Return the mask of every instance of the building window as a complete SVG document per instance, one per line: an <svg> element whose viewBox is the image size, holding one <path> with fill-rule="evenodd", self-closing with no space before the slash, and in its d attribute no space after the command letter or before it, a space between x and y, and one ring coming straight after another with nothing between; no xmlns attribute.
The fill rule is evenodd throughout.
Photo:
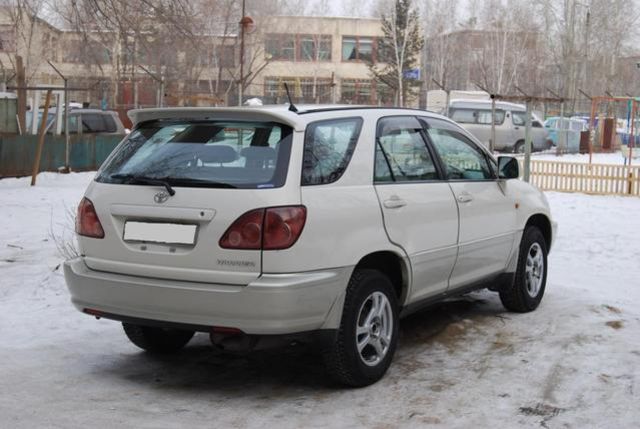
<svg viewBox="0 0 640 429"><path fill-rule="evenodd" d="M347 104L362 104L371 105L392 106L395 101L395 92L391 87L383 83L365 79L342 79L341 84L341 102Z"/></svg>
<svg viewBox="0 0 640 429"><path fill-rule="evenodd" d="M295 35L291 34L269 34L266 39L265 48L266 54L269 55L271 60L295 61Z"/></svg>
<svg viewBox="0 0 640 429"><path fill-rule="evenodd" d="M331 35L317 35L275 34L269 34L266 39L265 46L265 51L271 60L288 61L331 61Z"/></svg>
<svg viewBox="0 0 640 429"><path fill-rule="evenodd" d="M4 26L0 26L0 52L16 52L16 39L15 32L10 26L6 26L2 25Z"/></svg>
<svg viewBox="0 0 640 429"><path fill-rule="evenodd" d="M375 51L376 39L372 37L346 36L342 38L342 61L362 61L371 62L375 61Z"/></svg>
<svg viewBox="0 0 640 429"><path fill-rule="evenodd" d="M395 93L393 89L388 85L380 82L376 82L375 88L376 96L376 104L384 106L392 106L395 101Z"/></svg>
<svg viewBox="0 0 640 429"><path fill-rule="evenodd" d="M197 61L197 65L204 67L212 67L231 68L235 67L235 50L233 45L219 45L198 54Z"/></svg>
<svg viewBox="0 0 640 429"><path fill-rule="evenodd" d="M311 61L315 60L317 50L316 41L313 36L305 35L306 36L301 36L300 41L300 58L304 61Z"/></svg>
<svg viewBox="0 0 640 429"><path fill-rule="evenodd" d="M331 61L331 36L321 35L299 35L299 48L298 61Z"/></svg>
<svg viewBox="0 0 640 429"><path fill-rule="evenodd" d="M356 79L343 79L341 83L341 102L348 104L374 104L372 89L372 80Z"/></svg>
<svg viewBox="0 0 640 429"><path fill-rule="evenodd" d="M86 42L81 40L72 40L66 42L64 46L62 61L68 63L75 63L91 65L101 65L111 63L112 58L111 53L103 44L96 41L90 41Z"/></svg>
<svg viewBox="0 0 640 429"><path fill-rule="evenodd" d="M222 45L216 47L216 52L217 54L219 67L224 68L231 68L235 67L236 63L235 58L235 50L234 46L230 45Z"/></svg>
<svg viewBox="0 0 640 429"><path fill-rule="evenodd" d="M332 82L330 78L296 77L265 77L264 95L267 103L280 103L286 100L286 91L284 87L285 82L288 85L291 96L297 103L330 103L332 98Z"/></svg>

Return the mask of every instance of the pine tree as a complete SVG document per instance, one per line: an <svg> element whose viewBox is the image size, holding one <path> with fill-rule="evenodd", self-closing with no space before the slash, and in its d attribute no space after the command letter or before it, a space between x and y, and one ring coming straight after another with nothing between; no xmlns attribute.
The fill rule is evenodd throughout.
<svg viewBox="0 0 640 429"><path fill-rule="evenodd" d="M377 57L376 63L370 63L369 68L377 84L388 86L396 95L397 104L402 107L410 100L414 98L420 85L418 80L405 78L404 72L419 67L419 59L424 42L420 28L418 11L413 7L412 0L395 0L388 12L382 13L382 28L384 35L384 41L378 44Z"/></svg>

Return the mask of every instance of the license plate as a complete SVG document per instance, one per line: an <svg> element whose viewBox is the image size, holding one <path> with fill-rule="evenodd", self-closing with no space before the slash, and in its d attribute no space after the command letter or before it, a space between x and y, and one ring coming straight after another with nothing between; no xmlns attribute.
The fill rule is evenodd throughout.
<svg viewBox="0 0 640 429"><path fill-rule="evenodd" d="M125 223L124 236L124 241L135 241L150 242L170 244L180 244L193 245L195 241L197 225L190 225L166 223L153 223L129 221Z"/></svg>

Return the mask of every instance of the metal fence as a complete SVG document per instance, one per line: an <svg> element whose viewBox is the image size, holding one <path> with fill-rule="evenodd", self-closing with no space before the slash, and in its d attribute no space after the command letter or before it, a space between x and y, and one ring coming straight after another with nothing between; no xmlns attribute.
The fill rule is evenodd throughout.
<svg viewBox="0 0 640 429"><path fill-rule="evenodd" d="M0 136L0 177L17 177L30 175L31 173L36 152L38 136L30 135L21 136L11 135ZM81 136L72 136L70 143L70 168L75 171L83 171L96 170L124 137L120 135L83 135ZM40 166L40 171L55 171L65 164L65 136L47 136L44 144Z"/></svg>

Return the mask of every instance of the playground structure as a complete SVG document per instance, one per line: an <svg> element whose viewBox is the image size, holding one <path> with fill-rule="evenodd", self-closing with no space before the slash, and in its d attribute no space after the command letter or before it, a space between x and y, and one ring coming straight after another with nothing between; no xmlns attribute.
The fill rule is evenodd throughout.
<svg viewBox="0 0 640 429"><path fill-rule="evenodd" d="M591 109L589 121L589 164L592 163L593 152L596 134L596 120L601 107L605 104L607 109L606 116L614 128L613 130L608 130L609 125L606 122L602 124L603 135L610 131L616 134L617 120L617 114L616 109L612 109L612 104L627 103L627 115L625 127L627 132L627 140L626 151L622 152L625 159L625 165L627 162L631 165L633 157L633 150L636 143L637 123L638 105L640 98L626 96L624 97L608 96L601 96L591 97ZM601 144L602 149L611 150L613 146L607 147L603 144Z"/></svg>
<svg viewBox="0 0 640 429"><path fill-rule="evenodd" d="M591 112L589 121L588 140L589 164L537 161L531 161L532 140L531 135L533 106L537 103L559 103L563 118L565 100L560 98L530 96L524 93L519 96L491 94L492 106L492 116L495 117L495 102L499 100L524 103L526 108L525 154L522 163L524 181L533 182L542 189L566 192L582 192L606 195L629 195L640 196L640 168L632 166L633 149L636 143L638 105L640 98L607 96L601 97L591 97ZM607 133L609 133L608 144L599 144L599 151L612 151L615 147L614 140L617 133L617 114L612 114L612 105L627 102L627 118L625 127L628 132L627 146L628 150L624 166L592 164L597 127L596 118L601 107L606 104L606 120L601 123L600 141L604 142ZM492 150L495 137L495 118L492 125L490 148Z"/></svg>

